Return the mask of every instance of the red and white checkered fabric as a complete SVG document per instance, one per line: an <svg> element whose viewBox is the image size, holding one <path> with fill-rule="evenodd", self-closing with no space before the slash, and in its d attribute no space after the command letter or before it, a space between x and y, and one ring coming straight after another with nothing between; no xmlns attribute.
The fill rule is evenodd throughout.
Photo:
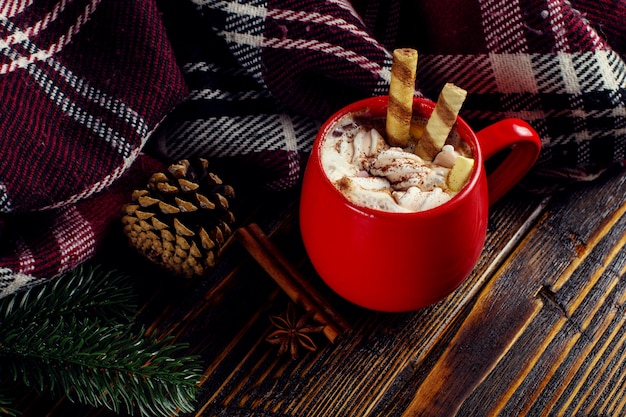
<svg viewBox="0 0 626 417"><path fill-rule="evenodd" d="M152 1L62 0L1 0L0 5L0 165L0 215L4 224L0 236L0 295L7 294L53 277L74 267L92 256L112 220L119 217L121 200L111 189L134 164L150 132L169 111L187 95L187 87L176 61L156 4Z"/></svg>

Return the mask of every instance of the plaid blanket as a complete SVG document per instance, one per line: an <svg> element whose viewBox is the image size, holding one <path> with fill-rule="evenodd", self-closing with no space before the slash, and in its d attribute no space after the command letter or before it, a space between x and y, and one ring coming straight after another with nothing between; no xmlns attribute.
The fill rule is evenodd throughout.
<svg viewBox="0 0 626 417"><path fill-rule="evenodd" d="M387 93L392 48L411 46L419 51L417 94L434 99L445 82L453 82L470 92L461 114L477 129L505 117L522 117L537 129L545 146L533 174L545 186L565 180L587 180L625 160L626 128L625 90L626 4L614 1L458 0L209 0L0 0L0 96L4 105L0 117L0 297L24 289L72 269L95 254L108 230L118 221L124 199L157 165L181 158L205 155L219 164L248 187L276 191L297 187L317 128L324 119L341 106L359 98Z"/></svg>

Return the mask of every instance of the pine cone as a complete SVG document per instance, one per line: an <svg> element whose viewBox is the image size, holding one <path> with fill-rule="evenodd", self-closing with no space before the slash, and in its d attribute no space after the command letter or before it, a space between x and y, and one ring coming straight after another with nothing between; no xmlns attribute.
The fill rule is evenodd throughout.
<svg viewBox="0 0 626 417"><path fill-rule="evenodd" d="M175 274L189 278L203 276L215 266L220 250L232 232L231 226L236 219L229 208L229 203L235 196L233 188L228 185L224 185L218 176L208 170L208 160L200 158L191 163L187 160L183 160L169 166L165 173L159 172L152 175L148 181L147 189L135 190L132 195L132 202L124 206L124 215L122 219L125 233L129 240L129 244L149 260Z"/></svg>

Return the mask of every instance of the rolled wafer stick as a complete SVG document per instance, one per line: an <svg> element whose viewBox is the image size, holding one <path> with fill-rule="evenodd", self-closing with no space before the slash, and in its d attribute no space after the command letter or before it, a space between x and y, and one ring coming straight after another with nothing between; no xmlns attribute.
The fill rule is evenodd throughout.
<svg viewBox="0 0 626 417"><path fill-rule="evenodd" d="M387 142L392 146L399 146L403 147L407 145L410 137L409 132L412 115L413 98L415 90L415 82L418 54L415 49L407 48L401 48L393 50L393 57L389 93L389 101L386 122Z"/></svg>
<svg viewBox="0 0 626 417"><path fill-rule="evenodd" d="M444 85L434 109L428 120L421 138L418 143L415 149L415 153L422 158L426 160L432 160L444 145L451 130L456 121L460 109L467 95L467 91L450 83Z"/></svg>

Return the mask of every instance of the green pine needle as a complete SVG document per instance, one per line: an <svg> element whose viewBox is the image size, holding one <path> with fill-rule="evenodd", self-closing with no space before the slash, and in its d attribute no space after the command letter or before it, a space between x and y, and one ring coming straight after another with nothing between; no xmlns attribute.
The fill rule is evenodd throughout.
<svg viewBox="0 0 626 417"><path fill-rule="evenodd" d="M0 324L3 328L12 324L21 325L22 323L37 322L49 317L57 319L74 316L89 317L106 322L117 322L121 319L128 321L136 309L136 305L134 293L128 276L115 271L104 271L101 266L95 266L87 267L81 266L61 277L12 297L0 298Z"/></svg>
<svg viewBox="0 0 626 417"><path fill-rule="evenodd" d="M0 416L9 417L14 417L19 415L19 412L11 407L12 403L12 398L8 398L10 397L4 392L6 391L0 390Z"/></svg>
<svg viewBox="0 0 626 417"><path fill-rule="evenodd" d="M170 416L179 412L192 411L200 373L198 358L181 356L182 351L188 346L181 344L172 344L172 338L159 340L154 337L145 337L143 329L133 330L128 318L134 305L128 278L118 273L106 272L99 267L88 269L79 269L48 284L0 301L0 376L8 372L14 380L42 391L48 389L53 393L64 394L71 400L97 407L104 406L116 412L139 413L143 416Z"/></svg>

